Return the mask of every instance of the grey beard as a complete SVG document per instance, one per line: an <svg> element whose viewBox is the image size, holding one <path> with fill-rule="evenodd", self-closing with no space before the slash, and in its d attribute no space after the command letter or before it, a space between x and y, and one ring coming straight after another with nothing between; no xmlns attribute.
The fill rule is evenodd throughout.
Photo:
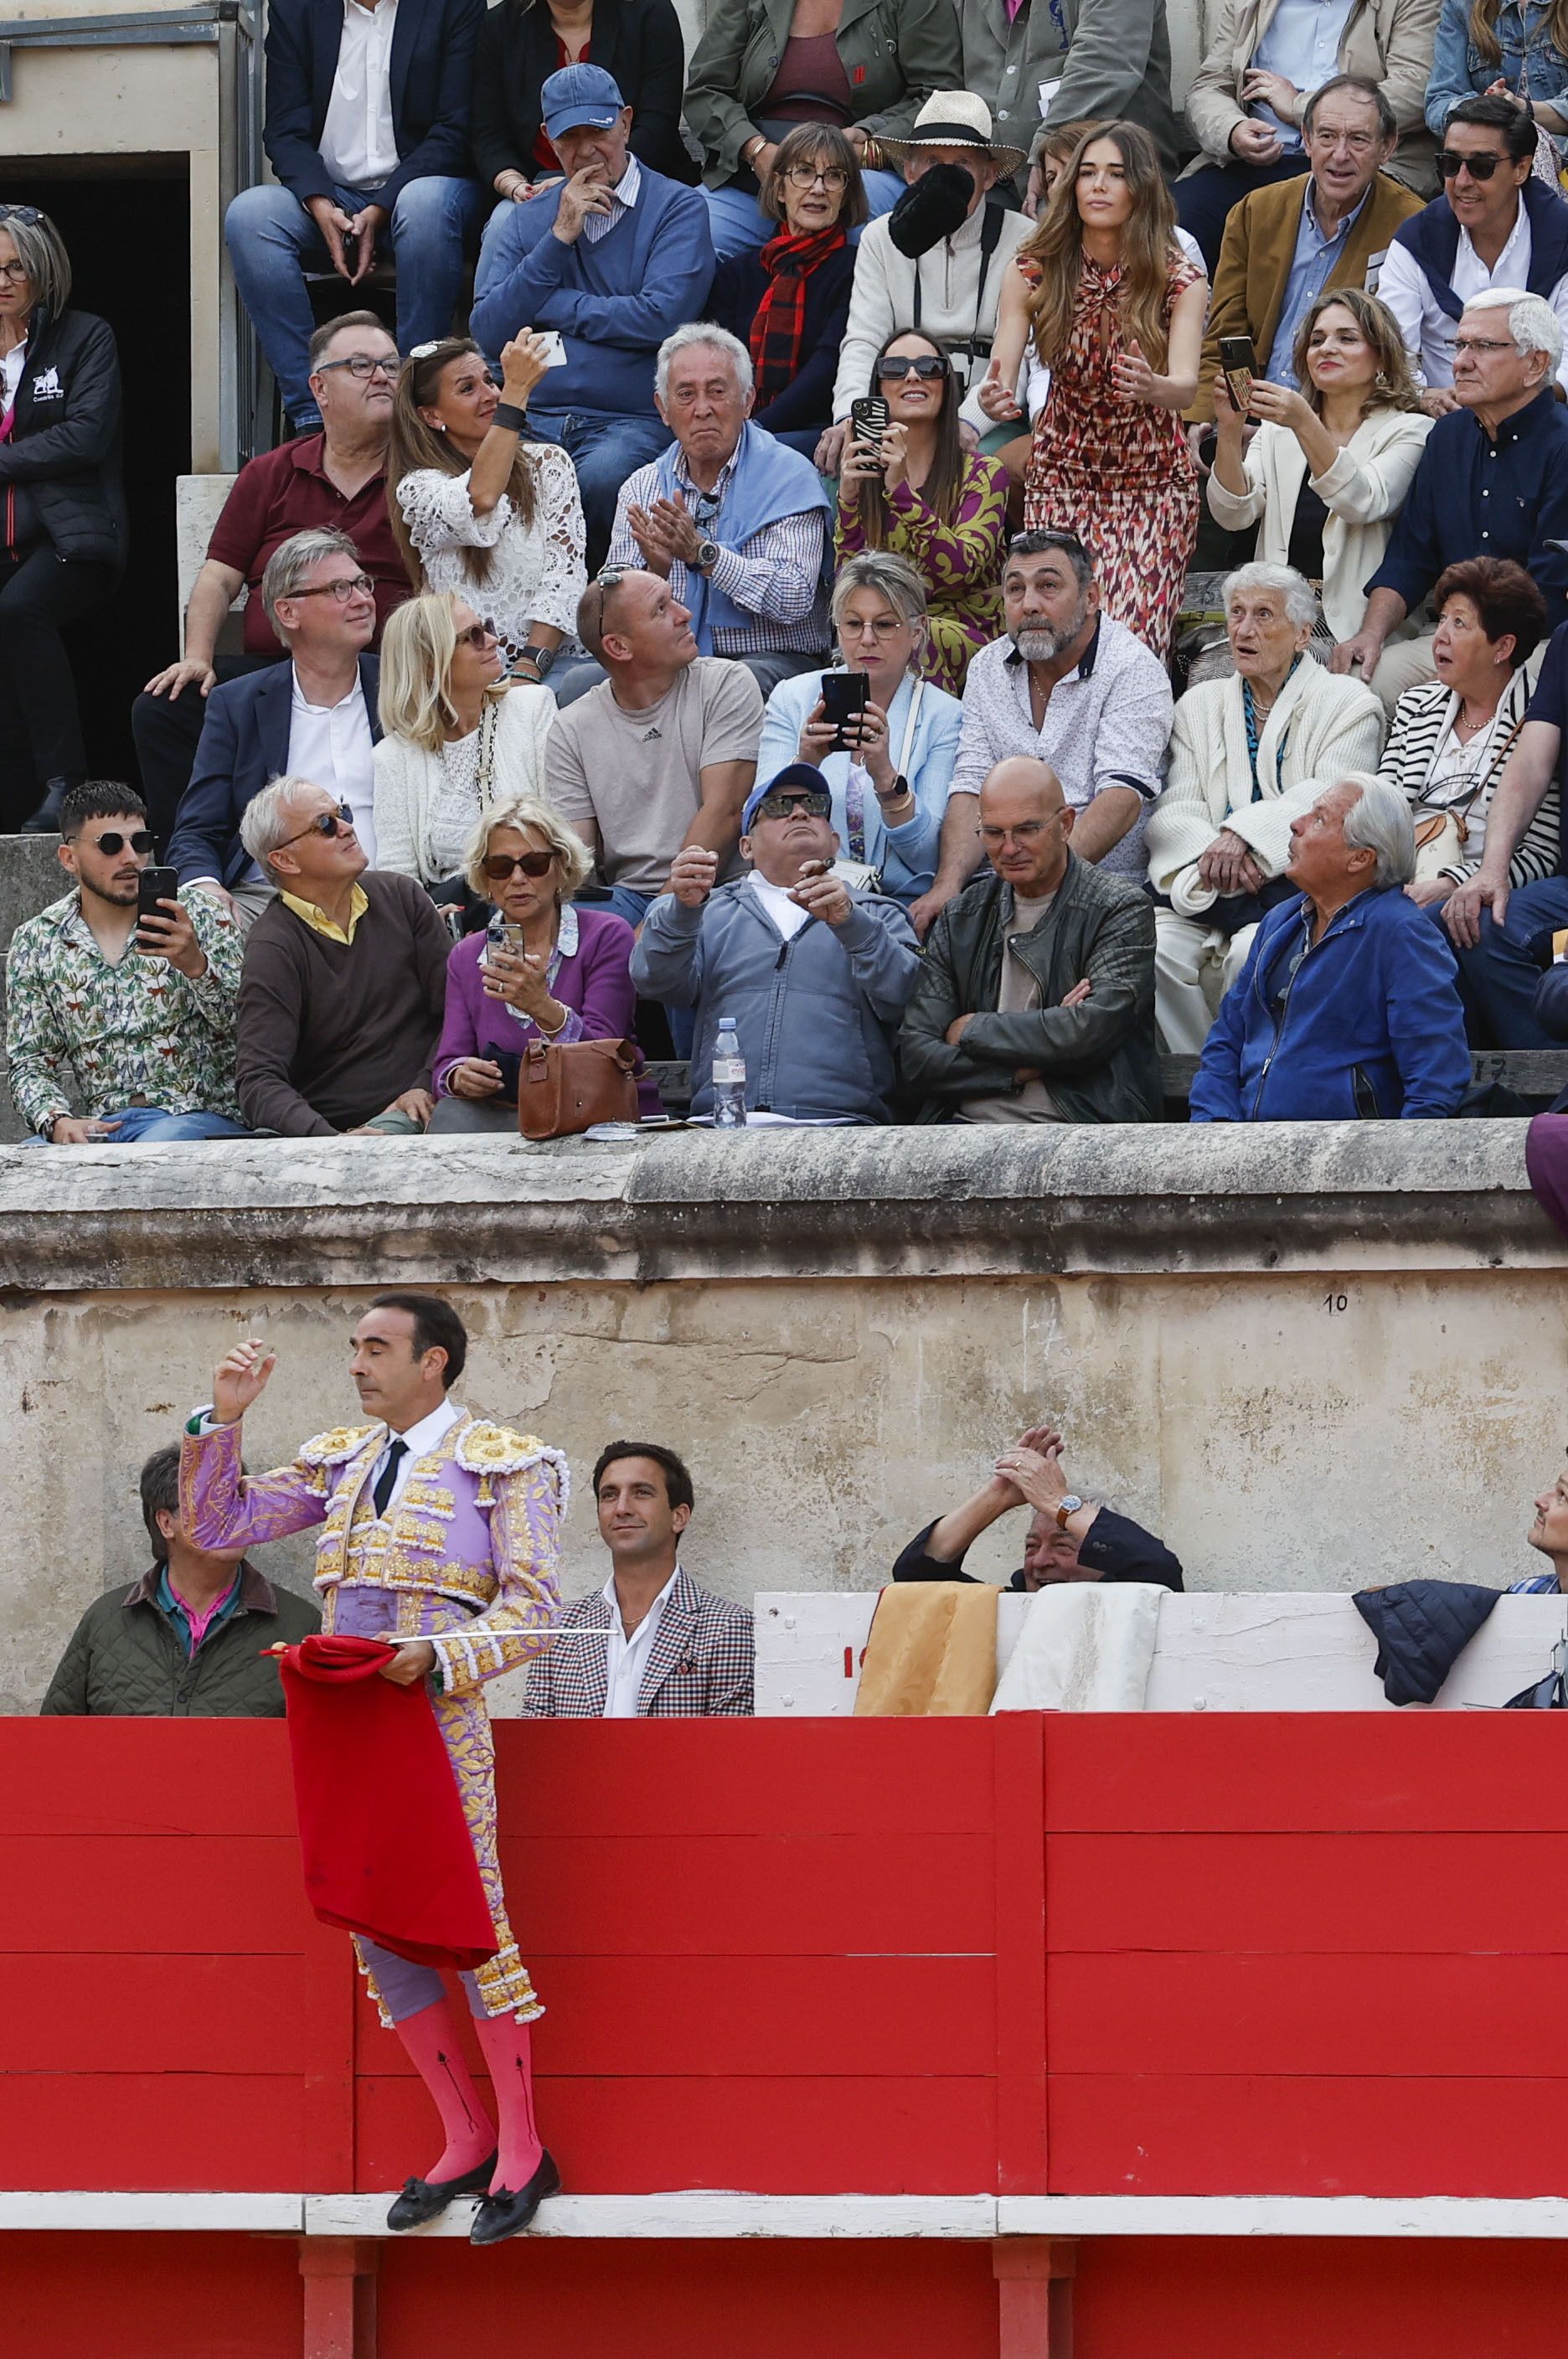
<svg viewBox="0 0 1568 2359"><path fill-rule="evenodd" d="M1029 663L1052 661L1081 630L1086 618L1086 609L1081 608L1066 627L1058 632L1044 625L1032 625L1012 634L1016 648L1022 658Z"/></svg>

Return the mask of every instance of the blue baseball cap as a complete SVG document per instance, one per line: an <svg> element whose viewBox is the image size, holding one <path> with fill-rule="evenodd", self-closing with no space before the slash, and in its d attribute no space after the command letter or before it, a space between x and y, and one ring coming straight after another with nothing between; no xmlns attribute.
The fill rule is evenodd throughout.
<svg viewBox="0 0 1568 2359"><path fill-rule="evenodd" d="M759 806L765 798L779 789L792 788L807 790L831 797L831 788L822 773L811 764L798 760L787 766L767 782L756 786L747 799L743 810L741 833L749 833Z"/></svg>
<svg viewBox="0 0 1568 2359"><path fill-rule="evenodd" d="M543 128L552 139L571 128L588 126L604 129L614 124L626 103L613 76L604 68L588 63L575 63L555 71L543 82L540 97Z"/></svg>

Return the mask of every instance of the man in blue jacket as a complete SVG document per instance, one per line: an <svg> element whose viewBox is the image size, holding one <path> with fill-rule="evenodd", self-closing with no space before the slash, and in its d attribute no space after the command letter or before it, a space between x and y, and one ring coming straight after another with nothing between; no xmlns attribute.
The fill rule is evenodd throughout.
<svg viewBox="0 0 1568 2359"><path fill-rule="evenodd" d="M707 209L699 191L655 172L629 154L632 114L612 76L600 67L578 63L549 76L540 92L544 128L566 176L562 184L518 203L485 238L476 276L471 332L493 356L524 326L562 334L566 362L547 377L528 412L530 432L564 447L577 469L587 529L591 568L602 560L624 480L660 452L671 439L654 399L655 355L671 330L700 317L715 268Z"/></svg>
<svg viewBox="0 0 1568 2359"><path fill-rule="evenodd" d="M465 244L476 231L484 200L468 165L468 129L474 50L485 0L272 0L267 12L265 147L279 185L254 185L229 206L224 228L238 288L280 388L294 432L317 431L322 421L310 386L309 343L315 324L303 273L330 269L356 288L372 270L378 245L389 248L397 261L398 350L448 334L463 276Z"/></svg>
<svg viewBox="0 0 1568 2359"><path fill-rule="evenodd" d="M748 1123L838 1125L888 1121L896 1082L894 1038L920 966L915 938L902 907L891 898L851 888L831 872L839 843L831 823L832 794L819 770L798 761L754 789L744 808L740 852L752 864L750 875L716 888L717 855L698 845L682 848L670 868L670 891L649 908L631 963L632 981L641 995L697 1012L692 1058L693 1112L700 1119L713 1110L712 1066L718 1020L734 1016L746 1071L746 1098Z"/></svg>
<svg viewBox="0 0 1568 2359"><path fill-rule="evenodd" d="M1448 1116L1455 1111L1471 1073L1453 951L1442 929L1403 891L1416 869L1413 828L1406 800L1397 789L1364 775L1330 787L1290 827L1292 848L1286 873L1301 894L1265 916L1241 974L1225 999L1205 1045L1190 1097L1192 1122Z"/></svg>

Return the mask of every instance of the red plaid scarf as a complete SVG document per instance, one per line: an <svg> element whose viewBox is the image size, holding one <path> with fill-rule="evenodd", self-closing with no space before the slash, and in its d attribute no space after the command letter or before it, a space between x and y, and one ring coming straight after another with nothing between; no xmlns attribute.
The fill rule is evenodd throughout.
<svg viewBox="0 0 1568 2359"><path fill-rule="evenodd" d="M839 224L819 233L800 237L783 228L761 247L758 258L770 281L758 305L749 333L749 347L756 373L757 408L765 407L786 388L798 372L804 325L806 279L813 269L846 242L846 232Z"/></svg>

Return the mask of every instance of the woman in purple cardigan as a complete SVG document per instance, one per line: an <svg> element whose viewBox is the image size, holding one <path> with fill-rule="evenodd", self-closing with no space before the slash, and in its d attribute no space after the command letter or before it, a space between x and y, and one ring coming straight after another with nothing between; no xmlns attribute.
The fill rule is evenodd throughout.
<svg viewBox="0 0 1568 2359"><path fill-rule="evenodd" d="M632 1037L635 995L628 971L635 936L629 924L607 909L574 908L571 897L591 871L592 859L581 839L547 804L530 798L512 798L486 810L469 846L465 873L472 890L495 905L486 930L467 936L454 947L448 964L443 1029L433 1065L437 1103L430 1132L515 1133L518 1059L536 1038L561 1043ZM659 1113L658 1093L646 1075L638 1086L642 1113Z"/></svg>

